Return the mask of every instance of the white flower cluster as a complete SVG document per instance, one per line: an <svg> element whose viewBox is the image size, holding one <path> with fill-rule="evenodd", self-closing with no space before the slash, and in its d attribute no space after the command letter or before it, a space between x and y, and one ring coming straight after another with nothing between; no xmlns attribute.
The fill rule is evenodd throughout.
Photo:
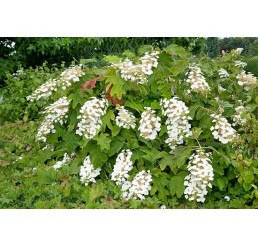
<svg viewBox="0 0 258 245"><path fill-rule="evenodd" d="M117 156L113 171L111 175L111 180L115 181L117 185L124 183L128 178L129 176L129 171L133 169L132 164L133 164L131 160L132 153L131 150L127 149L129 150L124 150Z"/></svg>
<svg viewBox="0 0 258 245"><path fill-rule="evenodd" d="M80 110L81 116L80 114L77 118L82 120L78 123L78 128L75 133L81 136L83 135L88 139L94 138L93 137L97 134L97 130L100 129L102 123L101 118L102 116L106 114L106 110L107 108L108 102L105 98L99 99L95 97L92 97L91 100L86 101L84 105L83 105Z"/></svg>
<svg viewBox="0 0 258 245"><path fill-rule="evenodd" d="M54 123L60 123L62 126L66 121L68 117L67 113L68 111L68 106L70 102L71 101L68 101L66 97L63 97L59 99L59 100L47 107L43 114L47 114L43 122L38 131L38 133L36 137L37 140L41 140L46 143L46 135L50 133L50 132L55 133L56 131L54 125Z"/></svg>
<svg viewBox="0 0 258 245"><path fill-rule="evenodd" d="M139 172L134 178L132 182L128 181L124 182L123 186L122 184L122 189L123 193L122 197L128 200L133 197L135 199L145 199L144 195L148 195L151 188L150 182L152 182L152 177L150 171L147 171L147 172L143 170L144 171Z"/></svg>
<svg viewBox="0 0 258 245"><path fill-rule="evenodd" d="M243 68L248 64L246 63L238 60L234 62L236 67Z"/></svg>
<svg viewBox="0 0 258 245"><path fill-rule="evenodd" d="M81 65L71 66L66 70L62 72L60 76L60 80L58 82L59 85L63 87L61 88L64 90L68 87L72 85L72 82L78 82L80 77L81 77L86 74L82 71L82 65L80 64Z"/></svg>
<svg viewBox="0 0 258 245"><path fill-rule="evenodd" d="M61 161L57 161L53 166L54 169L56 170L60 168L66 164L67 162L71 160L71 159L68 155L68 153L65 153L63 157L63 160Z"/></svg>
<svg viewBox="0 0 258 245"><path fill-rule="evenodd" d="M186 82L190 83L191 87L191 91L199 93L206 94L210 91L210 88L205 78L202 73L200 68L196 65L192 65L194 66L190 66L189 69L188 74L187 72L188 77L186 81Z"/></svg>
<svg viewBox="0 0 258 245"><path fill-rule="evenodd" d="M90 160L89 156L87 156L84 161L83 166L81 166L79 176L80 174L80 180L86 187L89 183L90 182L96 183L96 182L95 178L99 175L101 170L100 168L94 169L94 167Z"/></svg>
<svg viewBox="0 0 258 245"><path fill-rule="evenodd" d="M140 132L140 136L146 139L154 140L156 137L161 128L161 126L160 121L161 121L160 117L156 116L155 115L155 111L153 110L149 107L145 107L146 111L144 111L141 115L140 126L139 128Z"/></svg>
<svg viewBox="0 0 258 245"><path fill-rule="evenodd" d="M217 115L213 114L210 116L214 119L211 121L215 123L215 127L213 126L210 128L215 139L218 139L221 143L226 144L229 142L233 141L236 138L237 134L235 130L231 126L228 122L226 118L225 118L221 115Z"/></svg>
<svg viewBox="0 0 258 245"><path fill-rule="evenodd" d="M50 79L45 83L43 84L37 89L29 96L27 96L27 100L31 101L32 102L36 100L38 100L42 98L47 98L51 96L53 92L53 91L57 91L57 81L54 79Z"/></svg>
<svg viewBox="0 0 258 245"><path fill-rule="evenodd" d="M47 98L51 96L54 91L57 91L57 86L61 86L64 91L67 87L71 86L72 82L78 82L80 77L84 75L85 74L82 70L82 65L78 65L76 66L72 66L70 67L66 70L61 73L60 78L59 80L53 79L51 79L44 83L29 96L27 96L27 100L31 101L32 102L36 100L38 100L42 98Z"/></svg>
<svg viewBox="0 0 258 245"><path fill-rule="evenodd" d="M117 126L122 127L127 129L131 128L130 127L134 129L136 126L135 122L136 120L133 114L126 109L125 110L124 106L122 106L118 108L118 117L117 115L115 120L117 125Z"/></svg>
<svg viewBox="0 0 258 245"><path fill-rule="evenodd" d="M227 78L229 75L227 71L225 69L221 68L220 68L218 72L218 73L221 79L222 78Z"/></svg>
<svg viewBox="0 0 258 245"><path fill-rule="evenodd" d="M36 140L46 142L46 137L50 132L54 133L56 132L54 128L53 122L46 120L45 119L38 130L37 137L36 135Z"/></svg>
<svg viewBox="0 0 258 245"><path fill-rule="evenodd" d="M237 76L238 82L238 83L240 86L244 86L244 88L246 91L250 90L251 87L257 86L257 79L253 74L249 73L246 74L245 71L243 71Z"/></svg>
<svg viewBox="0 0 258 245"><path fill-rule="evenodd" d="M240 55L242 53L243 49L244 48L237 48L235 51L236 54Z"/></svg>
<svg viewBox="0 0 258 245"><path fill-rule="evenodd" d="M229 196L225 196L224 199L229 202L230 201L230 197Z"/></svg>
<svg viewBox="0 0 258 245"><path fill-rule="evenodd" d="M12 77L16 78L20 76L21 74L25 74L27 73L22 70L18 70L14 73L12 73Z"/></svg>
<svg viewBox="0 0 258 245"><path fill-rule="evenodd" d="M52 147L50 144L48 144L44 146L41 150L43 151L49 149L51 150L49 151L54 151L53 145Z"/></svg>
<svg viewBox="0 0 258 245"><path fill-rule="evenodd" d="M68 112L68 108L70 101L71 100L67 100L67 97L62 97L52 104L45 109L44 114L47 114L46 119L51 121L55 123L59 122L62 126L64 122L65 123L68 117L67 112Z"/></svg>
<svg viewBox="0 0 258 245"><path fill-rule="evenodd" d="M235 110L236 111L235 115L232 116L232 120L235 122L231 125L235 126L238 125L244 125L247 121L247 119L245 118L241 118L242 111L243 112L245 111L249 108L244 108L246 107L239 105L241 106L236 107Z"/></svg>
<svg viewBox="0 0 258 245"><path fill-rule="evenodd" d="M181 144L183 144L183 139L184 137L188 137L192 135L192 133L190 129L192 125L187 122L192 119L188 114L189 114L189 110L186 106L184 102L180 101L177 97L174 97L169 100L165 99L161 100L160 104L162 109L162 114L167 117L167 119L165 123L167 126L168 134L168 138L165 142L169 145L172 150L176 148L176 145Z"/></svg>
<svg viewBox="0 0 258 245"><path fill-rule="evenodd" d="M147 75L149 75L153 74L152 68L155 67L157 67L158 63L158 58L159 52L157 51L155 51L151 53L146 52L144 56L139 59L140 62L142 67L142 72Z"/></svg>
<svg viewBox="0 0 258 245"><path fill-rule="evenodd" d="M137 83L141 84L145 84L149 81L148 80L147 76L152 74L153 73L152 69L153 67L157 67L158 63L158 57L159 53L158 51L154 51L151 53L145 53L145 55L139 59L138 63L134 65L133 62L126 58L125 61L121 62L117 64L112 64L112 67L117 68L119 69L121 73L121 77L127 81L129 80L132 82L136 81Z"/></svg>
<svg viewBox="0 0 258 245"><path fill-rule="evenodd" d="M184 192L185 198L190 200L191 201L196 199L197 202L203 202L205 201L205 197L203 196L207 195L208 191L207 190L207 186L211 188L212 188L212 186L210 182L213 180L214 176L213 169L210 163L210 153L205 153L200 150L197 150L196 153L191 156L190 159L189 163L187 167L190 173L189 175L185 177L185 181L184 184L186 188Z"/></svg>

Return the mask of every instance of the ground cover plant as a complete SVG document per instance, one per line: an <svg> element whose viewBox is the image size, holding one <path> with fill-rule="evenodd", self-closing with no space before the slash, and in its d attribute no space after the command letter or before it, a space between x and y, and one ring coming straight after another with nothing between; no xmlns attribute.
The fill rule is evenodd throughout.
<svg viewBox="0 0 258 245"><path fill-rule="evenodd" d="M6 124L0 128L1 151L0 162L0 208L253 208L257 206L257 150L256 146L257 124L257 78L244 70L246 65L241 55L242 49L237 49L213 59L206 56L194 56L182 47L172 44L163 49L155 48L150 45L141 46L136 55L128 50L117 56L110 55L103 57L107 66L95 67L90 59L83 59L66 68L49 70L34 88L27 95L23 103L26 109L37 105L33 111L27 109L27 113L21 114L20 121Z"/></svg>

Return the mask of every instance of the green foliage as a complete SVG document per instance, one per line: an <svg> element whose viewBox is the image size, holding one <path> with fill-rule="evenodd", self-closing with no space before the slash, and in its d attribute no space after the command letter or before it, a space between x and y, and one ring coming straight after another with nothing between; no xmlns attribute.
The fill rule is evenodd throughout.
<svg viewBox="0 0 258 245"><path fill-rule="evenodd" d="M184 178L186 177L187 173L182 171L177 175L172 177L169 183L169 189L172 196L176 194L177 197L179 198L183 195L184 191Z"/></svg>
<svg viewBox="0 0 258 245"><path fill-rule="evenodd" d="M222 50L229 53L232 51L230 50L235 50L238 48L242 48L244 49L242 53L242 55L250 57L258 55L258 42L257 37L231 37L223 38L213 37L209 37L205 40L206 44L206 51L205 51L209 56L213 58L218 57L221 53Z"/></svg>
<svg viewBox="0 0 258 245"><path fill-rule="evenodd" d="M207 56L193 57L189 51L193 51L195 46L185 48L174 42L162 50L156 47L159 51L159 63L148 78L148 83L143 85L124 80L114 67L104 66L100 68L84 66L85 75L65 91L58 91L47 101L28 103L24 98L49 78L58 78L61 70L44 67L37 70L28 69L16 78L9 76L8 90L4 92L4 103L0 107L6 109L8 104L13 105L12 98L7 97L8 93L18 95L20 103L17 109L11 108L1 114L5 121L8 113L12 119L19 117L24 121L6 122L0 129L0 208L160 208L161 204L171 208L254 208L257 204L257 150L256 146L257 124L257 105L256 88L246 91L237 82L236 77L241 71L233 62L241 56L235 56L233 52L222 57L211 59ZM124 149L131 149L133 153L132 158L133 168L130 172L130 181L140 170L150 170L152 177L150 195L143 200L125 200L121 197L122 191L120 186L111 181L111 176L117 155ZM187 167L190 157L199 147L212 154L212 166L214 173L213 187L207 194L205 203L197 203L186 200L183 194L185 177L189 173ZM171 98L175 95L184 101L190 112L193 135L184 139L184 143L172 151L165 141L168 136L164 117L161 112L160 98ZM78 117L81 106L92 96L99 98L101 94L106 97L111 95L106 114L101 118L102 124L94 138L88 139L75 133L78 125ZM47 105L64 95L71 99L67 123L56 125L56 133L49 134L45 144L34 140L42 120L33 121L38 117L38 112ZM221 143L213 137L210 127L213 125L211 113L221 113L232 124L232 116L239 100L243 100L250 109L241 114L241 118L246 118L246 124L234 126L240 137L237 145ZM141 137L138 129L140 117L145 107L151 107L161 117L162 125L161 130L155 140L147 140ZM185 82L188 65L196 62L201 68L211 91L205 96L195 93L188 94L189 84ZM136 117L137 127L128 129L118 127L115 120L119 103L113 103L116 98ZM79 174L83 161L88 154L94 167L102 169L95 182L86 186L81 183ZM117 62L126 56L135 62L139 59L135 53L128 51L116 57L110 54L104 58L105 62ZM55 170L52 166L66 154L76 153L65 166ZM100 76L94 88L79 92L84 83ZM229 78L219 78L218 71L221 67L229 72ZM138 54L154 49L147 43L138 50ZM96 61L82 59L83 64ZM226 202L224 196L229 196L231 200ZM224 91L218 90L219 86L224 87ZM102 39L93 39L98 43ZM31 50L35 53L35 48L31 46ZM19 91L23 91L22 98Z"/></svg>
<svg viewBox="0 0 258 245"><path fill-rule="evenodd" d="M8 38L0 37L0 86L5 84L6 77L6 73L13 73L21 67L26 68L40 66L47 60L50 65L54 64L61 65L63 61L69 66L74 59L84 64L100 66L106 65L108 57L112 55L110 54L119 55L123 53L130 58L134 57L132 52L141 54L152 49L152 46L162 48L172 44L176 44L188 48L188 50L197 54L203 51L205 46L204 38L184 37L173 38L169 37L150 37L146 38L138 37L131 37L127 38L123 37L55 37L39 37L35 38L31 37L16 37ZM101 60L106 55L107 59Z"/></svg>
<svg viewBox="0 0 258 245"><path fill-rule="evenodd" d="M258 56L255 56L247 60L247 67L246 65L245 69L247 72L251 72L253 74L257 77L258 77ZM257 53L258 55L258 52Z"/></svg>
<svg viewBox="0 0 258 245"><path fill-rule="evenodd" d="M257 56L258 54L258 39L256 39L249 47L248 52L248 56L250 57Z"/></svg>
<svg viewBox="0 0 258 245"><path fill-rule="evenodd" d="M207 52L209 56L213 58L217 57L220 53L220 49L219 44L220 46L219 42L220 42L218 37L208 37L206 41L207 47Z"/></svg>
<svg viewBox="0 0 258 245"><path fill-rule="evenodd" d="M16 74L7 74L6 87L0 89L0 97L3 96L3 101L0 105L0 124L2 124L6 121L24 120L25 122L31 119L35 119L39 117L40 109L50 103L45 101L39 101L32 103L28 103L26 97L28 96L43 83L52 78L61 72L61 68L60 70L55 67L49 68L45 62L42 67L38 67L35 69L30 68L26 69L21 68Z"/></svg>
<svg viewBox="0 0 258 245"><path fill-rule="evenodd" d="M106 86L106 90L107 92L111 88L110 93L111 96L116 98L121 99L124 94L126 93L125 88L125 81L120 77L116 75L116 72L114 68L110 68L106 73L105 75L106 79L105 80Z"/></svg>

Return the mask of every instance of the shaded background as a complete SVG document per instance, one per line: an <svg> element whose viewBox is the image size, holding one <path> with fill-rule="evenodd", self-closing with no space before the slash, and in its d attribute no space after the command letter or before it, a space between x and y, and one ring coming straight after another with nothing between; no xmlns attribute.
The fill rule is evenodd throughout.
<svg viewBox="0 0 258 245"><path fill-rule="evenodd" d="M121 53L126 50L134 52L142 45L150 45L162 48L167 46L173 43L184 47L195 55L206 54L213 58L217 57L223 49L227 52L233 49L240 48L244 48L243 54L248 62L247 70L258 76L258 37L229 37L225 38L211 37L206 38L200 37L95 37L42 37L38 38L32 37L0 37L0 86L5 86L6 73L15 73L21 66L25 68L40 66L47 61L48 65L56 64L59 65L64 61L67 67L73 60L79 60L82 58L94 58L98 59L98 63L93 65L105 65L101 59L104 55Z"/></svg>

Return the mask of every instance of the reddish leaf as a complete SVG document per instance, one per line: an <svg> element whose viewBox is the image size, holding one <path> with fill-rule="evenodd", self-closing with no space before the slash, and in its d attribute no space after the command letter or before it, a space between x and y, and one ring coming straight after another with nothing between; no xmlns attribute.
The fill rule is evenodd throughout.
<svg viewBox="0 0 258 245"><path fill-rule="evenodd" d="M114 106L116 106L118 104L122 104L123 102L123 100L122 99L114 98L110 95L111 90L112 88L112 84L106 92L107 96L106 97L109 102L111 100Z"/></svg>
<svg viewBox="0 0 258 245"><path fill-rule="evenodd" d="M115 98L117 99L112 98L112 103L116 106L118 104L123 104L123 100L121 99Z"/></svg>
<svg viewBox="0 0 258 245"><path fill-rule="evenodd" d="M100 77L97 77L93 79L88 81L83 84L80 92L81 94L87 87L87 89L91 89L95 87L96 81L100 79Z"/></svg>
<svg viewBox="0 0 258 245"><path fill-rule="evenodd" d="M117 203L118 202L105 194L104 197L105 195L105 199L100 200L102 201L102 202L107 204L112 205Z"/></svg>
<svg viewBox="0 0 258 245"><path fill-rule="evenodd" d="M112 98L110 94L109 93L106 97L108 101L112 100Z"/></svg>

